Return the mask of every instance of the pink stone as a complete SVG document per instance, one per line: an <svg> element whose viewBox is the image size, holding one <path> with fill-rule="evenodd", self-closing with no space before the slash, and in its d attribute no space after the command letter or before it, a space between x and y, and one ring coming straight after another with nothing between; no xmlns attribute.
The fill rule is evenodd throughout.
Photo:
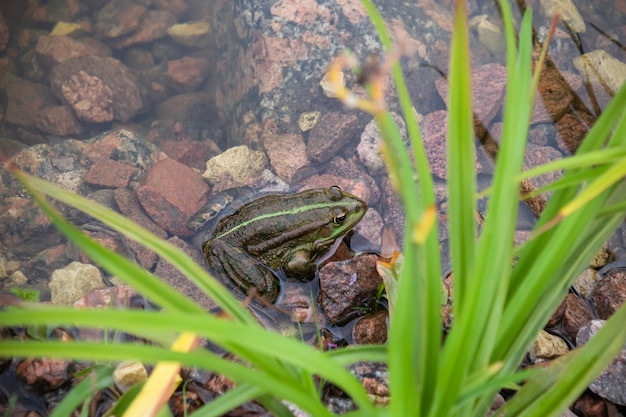
<svg viewBox="0 0 626 417"><path fill-rule="evenodd" d="M132 166L109 159L102 159L93 163L84 178L85 182L90 184L108 188L112 188L125 187L128 183L135 170Z"/></svg>
<svg viewBox="0 0 626 417"><path fill-rule="evenodd" d="M186 228L186 221L202 206L205 196L209 189L199 173L188 167L172 159L166 158L156 163L146 174L144 185L140 186L136 191L137 198L144 209L156 223L171 233L184 236L192 235L192 231Z"/></svg>

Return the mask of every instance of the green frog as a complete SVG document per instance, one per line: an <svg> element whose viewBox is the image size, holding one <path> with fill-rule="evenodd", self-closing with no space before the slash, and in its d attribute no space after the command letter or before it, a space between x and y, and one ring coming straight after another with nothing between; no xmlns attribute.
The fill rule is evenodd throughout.
<svg viewBox="0 0 626 417"><path fill-rule="evenodd" d="M260 296L272 304L277 297L279 288L279 276L297 279L306 282L314 278L317 265L333 252L342 237L358 223L367 209L366 203L336 186L323 189L313 189L291 194L277 194L265 196L241 206L233 213L221 218L203 245L203 251L211 270L216 276L229 278L232 283L246 294L251 287L256 287Z"/></svg>

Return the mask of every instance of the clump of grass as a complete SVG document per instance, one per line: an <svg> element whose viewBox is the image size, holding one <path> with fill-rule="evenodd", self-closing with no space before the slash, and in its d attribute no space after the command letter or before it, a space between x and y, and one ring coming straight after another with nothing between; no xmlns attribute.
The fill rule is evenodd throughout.
<svg viewBox="0 0 626 417"><path fill-rule="evenodd" d="M518 364L577 276L620 223L626 211L623 178L626 173L626 88L622 88L591 130L575 156L523 173L522 162L541 61L533 74L531 67L531 13L526 11L517 38L508 2L500 1L506 30L508 79L503 134L482 233L477 237L474 221L476 198L467 17L464 1L456 1L451 52L448 148L449 221L452 265L454 272L454 322L444 342L441 337L441 268L436 223L433 183L406 87L398 64L388 67L394 77L412 145L416 174L397 128L385 107L380 83L384 74L374 74L368 79L371 100L353 101L349 91L339 90L341 97L373 114L384 137L388 170L404 206L407 218L401 265L387 265L394 291L387 291L393 308L388 344L321 352L298 341L264 330L232 295L180 250L113 212L79 196L12 169L57 227L95 261L162 307L163 311L86 311L22 302L0 314L0 325L72 325L113 329L139 335L156 343L152 346L127 343L32 341L0 341L0 356L50 356L97 361L136 359L159 365L161 380L136 395L125 415L160 409L172 391L171 378L181 366L192 366L224 374L239 385L193 415L219 415L254 398L277 416L293 415L281 401L286 400L315 416L331 415L320 399L317 377L335 384L354 400L356 408L350 416L485 416L495 396L503 387L519 390L501 411L504 416L557 416L568 406L609 362L626 342L626 307L621 307L591 341L539 370L518 372ZM231 320L212 316L149 273L87 237L61 217L45 200L44 194L75 207L159 254L194 282L226 311ZM520 183L525 177L564 168L562 179L548 187L553 194L533 234L533 238L517 249L513 244ZM389 407L375 407L356 378L344 369L348 364L365 360L387 362L392 400ZM93 394L80 383L55 411L55 415L66 415ZM205 337L240 357L242 362L232 362L205 350L193 350L197 337ZM370 0L363 0L387 51L394 53L382 20ZM110 368L98 368L94 373L98 388L110 382ZM342 57L331 66L331 76L353 61Z"/></svg>

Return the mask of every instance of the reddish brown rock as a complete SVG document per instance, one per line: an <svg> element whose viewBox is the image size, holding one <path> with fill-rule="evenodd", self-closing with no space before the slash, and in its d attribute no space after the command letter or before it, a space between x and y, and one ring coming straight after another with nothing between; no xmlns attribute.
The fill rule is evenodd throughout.
<svg viewBox="0 0 626 417"><path fill-rule="evenodd" d="M306 153L306 145L302 136L301 134L268 134L262 137L263 144L275 173L289 183L299 168L308 165L308 159Z"/></svg>
<svg viewBox="0 0 626 417"><path fill-rule="evenodd" d="M125 285L119 286L98 289L94 290L74 302L73 307L80 308L107 307L110 308L130 308L131 306L130 299L138 293L130 286Z"/></svg>
<svg viewBox="0 0 626 417"><path fill-rule="evenodd" d="M613 313L626 301L626 271L618 269L613 269L608 271L604 278L598 281L591 294L591 300L598 315L602 319L608 320Z"/></svg>
<svg viewBox="0 0 626 417"><path fill-rule="evenodd" d="M115 39L111 43L114 48L120 49L137 44L149 43L159 39L165 36L167 29L172 25L176 23L176 18L170 12L159 10L151 10L143 15L139 26L136 30L128 34Z"/></svg>
<svg viewBox="0 0 626 417"><path fill-rule="evenodd" d="M79 119L89 122L98 123L105 123L113 120L113 94L110 88L99 78L88 74L84 71L80 71L74 74L65 82L61 86L61 90L64 98L76 113Z"/></svg>
<svg viewBox="0 0 626 417"><path fill-rule="evenodd" d="M577 416L594 417L604 417L608 416L607 408L604 400L600 397L589 390L588 390L577 399L572 408Z"/></svg>
<svg viewBox="0 0 626 417"><path fill-rule="evenodd" d="M171 159L167 158L158 162L148 171L143 185L136 190L137 198L144 209L156 223L168 231L177 235L188 236L193 232L186 228L186 221L202 206L205 196L209 189L200 174L188 167Z"/></svg>
<svg viewBox="0 0 626 417"><path fill-rule="evenodd" d="M572 341L576 340L576 336L580 328L586 324L594 318L592 313L587 305L579 298L575 294L569 293L563 302L564 306L562 322L562 327L566 335Z"/></svg>
<svg viewBox="0 0 626 417"><path fill-rule="evenodd" d="M562 154L556 149L550 146L540 146L530 143L527 145L524 163L524 171L553 161L562 159ZM536 177L530 178L528 181L531 186L537 189L543 186L558 180L562 176L561 171L552 171L552 172Z"/></svg>
<svg viewBox="0 0 626 417"><path fill-rule="evenodd" d="M331 112L323 115L320 120L312 129L309 136L306 151L309 158L316 162L324 162L329 160L334 156L348 143L357 135L358 127L358 120L356 115L352 113L348 114L337 112Z"/></svg>
<svg viewBox="0 0 626 417"><path fill-rule="evenodd" d="M557 68L553 66L546 66L542 72L540 79L533 109L531 116L531 124L547 122L555 122L561 118L567 111L574 97L574 93L568 83L563 77Z"/></svg>
<svg viewBox="0 0 626 417"><path fill-rule="evenodd" d="M474 126L478 137L482 137L485 132L485 127L489 125L502 106L504 97L506 82L506 68L498 64L486 64L472 71L472 107L474 114ZM435 83L438 93L447 105L448 103L449 86L446 79L440 78Z"/></svg>
<svg viewBox="0 0 626 417"><path fill-rule="evenodd" d="M156 8L166 10L174 15L178 18L182 17L186 14L189 9L189 6L186 0L156 0L152 2Z"/></svg>
<svg viewBox="0 0 626 417"><path fill-rule="evenodd" d="M386 342L388 333L387 324L387 311L383 310L366 315L357 321L354 326L352 335L355 344L382 344Z"/></svg>
<svg viewBox="0 0 626 417"><path fill-rule="evenodd" d="M307 59L308 55L308 45L301 40L287 37L279 37L267 36L260 34L256 40L256 42L252 49L253 56L258 60L255 76L258 80L259 86L259 91L262 93L270 91L280 86L283 82L283 69L293 67L298 61Z"/></svg>
<svg viewBox="0 0 626 417"><path fill-rule="evenodd" d="M18 363L15 372L17 377L23 380L33 389L40 394L49 392L59 387L71 377L71 372L68 361L60 359L48 359L50 358L38 359L28 358Z"/></svg>
<svg viewBox="0 0 626 417"><path fill-rule="evenodd" d="M135 169L130 165L118 162L108 158L104 158L91 165L89 170L85 176L84 181L89 184L107 188L117 188L127 186L131 177L135 173Z"/></svg>
<svg viewBox="0 0 626 417"><path fill-rule="evenodd" d="M427 114L422 123L423 140L432 173L442 179L447 179L447 111L441 110ZM475 158L475 166L477 174L482 172L482 164Z"/></svg>
<svg viewBox="0 0 626 417"><path fill-rule="evenodd" d="M161 119L172 119L180 121L207 121L207 117L211 117L215 110L211 96L208 94L199 92L180 94L172 97L158 105L157 110L157 117Z"/></svg>
<svg viewBox="0 0 626 417"><path fill-rule="evenodd" d="M382 279L376 271L377 256L373 255L358 256L347 262L332 262L325 265L319 270L320 282L320 303L328 319L334 323L340 323L350 319L354 311L354 307L358 307L363 301L375 296L382 283Z"/></svg>
<svg viewBox="0 0 626 417"><path fill-rule="evenodd" d="M147 10L145 7L131 1L121 0L112 0L99 10L96 17L95 26L95 30L98 34L108 38L115 38L128 33L138 28L140 24L141 18Z"/></svg>
<svg viewBox="0 0 626 417"><path fill-rule="evenodd" d="M557 137L557 143L559 148L566 154L574 154L585 137L595 122L595 118L587 113L581 112L577 112L575 113L569 113L563 116L556 124L558 134Z"/></svg>
<svg viewBox="0 0 626 417"><path fill-rule="evenodd" d="M186 277L179 271L166 261L160 258L155 269L154 274L161 278L167 283L184 295L189 298L208 311L216 306L215 302L211 299ZM184 241L176 236L167 240L171 243L180 248L192 258L197 263L201 265L206 265L206 261L199 250L192 247Z"/></svg>
<svg viewBox="0 0 626 417"><path fill-rule="evenodd" d="M113 114L113 119L123 122L128 121L140 112L144 106L139 88L136 83L136 78L121 62L113 58L88 55L82 57L70 59L53 67L50 73L50 86L54 94L63 100L66 93L62 90L65 84L68 92L73 91L72 84L83 88L81 97L94 98L94 92L99 92L101 98L106 98L106 89L102 87L91 77L99 79L105 87L110 90ZM103 110L99 117L103 118L107 107L92 103ZM88 77L84 75L77 75L83 71ZM83 103L77 107L82 108Z"/></svg>
<svg viewBox="0 0 626 417"><path fill-rule="evenodd" d="M87 45L68 36L53 36L45 35L38 38L35 50L38 59L46 68L50 68L54 65L65 61L72 58L80 57L91 54L96 54L95 50Z"/></svg>
<svg viewBox="0 0 626 417"><path fill-rule="evenodd" d="M59 136L77 135L83 133L83 127L72 110L68 106L62 105L57 106L48 106L42 109L36 118L35 123L37 127L44 132Z"/></svg>
<svg viewBox="0 0 626 417"><path fill-rule="evenodd" d="M8 45L10 35L8 26L5 18L3 14L0 12L0 52L4 51L6 49L7 43Z"/></svg>
<svg viewBox="0 0 626 417"><path fill-rule="evenodd" d="M199 87L209 74L209 62L205 59L186 56L180 59L168 62L165 77L169 85L179 92L190 92L195 90Z"/></svg>
<svg viewBox="0 0 626 417"><path fill-rule="evenodd" d="M54 103L54 98L46 86L21 79L10 74L6 74L1 83L0 87L6 94L8 101L5 117L6 122L27 128L36 129L36 121L39 114L44 108Z"/></svg>
<svg viewBox="0 0 626 417"><path fill-rule="evenodd" d="M41 22L47 22L56 23L60 21L70 22L87 11L87 4L80 0L53 0L46 2L37 2L29 3L32 7L27 13L34 21Z"/></svg>
<svg viewBox="0 0 626 417"><path fill-rule="evenodd" d="M140 206L133 192L126 188L117 188L114 193L115 202L118 207L120 212L133 221L154 234L163 239L167 238L167 233L150 218ZM126 241L130 250L134 253L135 259L144 269L152 269L159 258L155 253L134 241L123 237Z"/></svg>
<svg viewBox="0 0 626 417"><path fill-rule="evenodd" d="M171 158L188 166L200 170L204 170L206 167L206 161L219 153L219 150L213 142L190 140L166 140L159 145L159 148Z"/></svg>

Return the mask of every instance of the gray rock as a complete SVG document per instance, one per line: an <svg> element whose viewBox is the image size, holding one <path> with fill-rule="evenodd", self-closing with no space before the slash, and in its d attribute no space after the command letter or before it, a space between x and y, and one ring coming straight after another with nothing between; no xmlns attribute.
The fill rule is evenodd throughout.
<svg viewBox="0 0 626 417"><path fill-rule="evenodd" d="M378 175L385 172L385 164L381 152L381 148L383 141L377 124L373 118L366 126L361 135L361 139L357 148L357 152L362 163L367 167L368 171L371 175ZM392 112L391 114L401 133L404 142L408 147L408 142L405 122L398 114Z"/></svg>
<svg viewBox="0 0 626 417"><path fill-rule="evenodd" d="M621 351L601 374L593 381L589 387L596 394L616 404L622 405L626 405L626 345L624 345ZM576 341L579 346L587 342L604 324L605 320L593 320L587 325L582 327L577 336Z"/></svg>
<svg viewBox="0 0 626 417"><path fill-rule="evenodd" d="M356 115L352 113L348 114L337 112L333 112L324 114L316 125L311 129L307 145L307 154L310 159L317 162L324 162L329 160L337 154L354 136L357 132L358 128L358 119Z"/></svg>

